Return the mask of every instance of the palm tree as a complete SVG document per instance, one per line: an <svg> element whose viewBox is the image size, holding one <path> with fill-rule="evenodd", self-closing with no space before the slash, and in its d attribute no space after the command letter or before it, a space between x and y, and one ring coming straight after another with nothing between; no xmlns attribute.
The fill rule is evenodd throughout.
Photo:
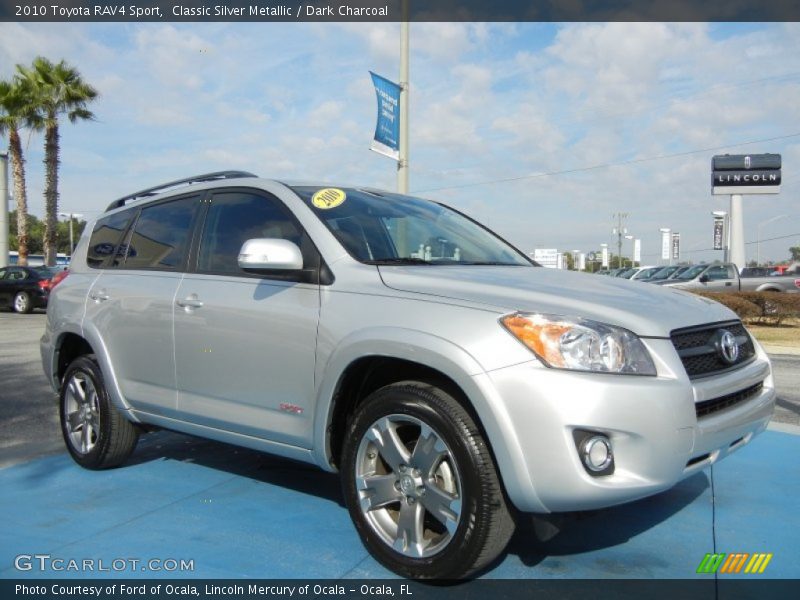
<svg viewBox="0 0 800 600"><path fill-rule="evenodd" d="M16 78L13 82L5 81L0 81L0 135L8 134L16 208L18 253L18 264L27 265L29 235L27 226L28 214L24 159L20 135L20 130L25 127L40 128L40 124L33 109L32 100L32 91L29 85L23 80Z"/></svg>
<svg viewBox="0 0 800 600"><path fill-rule="evenodd" d="M82 120L92 120L95 115L85 107L97 97L98 93L93 87L84 81L78 71L63 60L56 64L43 57L36 57L30 69L17 65L18 75L32 86L35 96L35 104L45 132L45 261L48 266L54 265L56 260L56 232L58 208L59 121L60 116L66 115L72 123Z"/></svg>

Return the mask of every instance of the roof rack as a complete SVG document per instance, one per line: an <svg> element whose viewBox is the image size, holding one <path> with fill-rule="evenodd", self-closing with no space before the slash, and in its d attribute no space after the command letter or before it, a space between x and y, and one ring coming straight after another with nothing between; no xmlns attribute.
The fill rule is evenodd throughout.
<svg viewBox="0 0 800 600"><path fill-rule="evenodd" d="M106 208L106 212L123 206L128 202L136 199L154 195L169 188L197 183L226 179L230 179L252 177L258 177L255 174L244 171L221 171L204 174L169 182L134 193L121 198L114 201Z"/></svg>

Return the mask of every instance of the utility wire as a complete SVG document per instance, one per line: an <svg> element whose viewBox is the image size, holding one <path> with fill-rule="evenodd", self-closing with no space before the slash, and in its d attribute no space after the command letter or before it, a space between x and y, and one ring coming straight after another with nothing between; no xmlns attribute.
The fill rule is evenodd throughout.
<svg viewBox="0 0 800 600"><path fill-rule="evenodd" d="M529 179L591 171L616 166L624 166L708 152L722 150L735 147L788 139L800 136L800 132L788 135L736 143L720 146L649 157L606 163L571 169L541 173L462 184L415 190L413 193L425 193L429 192L464 188L525 180Z"/></svg>
<svg viewBox="0 0 800 600"><path fill-rule="evenodd" d="M800 232L792 234L786 235L770 238L754 241L745 242L745 245L750 245L772 241L796 237L800 236ZM719 250L714 248L704 248L706 249L686 250L681 250L681 254L690 254L700 252ZM642 256L660 256L660 253L649 253L647 254L642 254Z"/></svg>

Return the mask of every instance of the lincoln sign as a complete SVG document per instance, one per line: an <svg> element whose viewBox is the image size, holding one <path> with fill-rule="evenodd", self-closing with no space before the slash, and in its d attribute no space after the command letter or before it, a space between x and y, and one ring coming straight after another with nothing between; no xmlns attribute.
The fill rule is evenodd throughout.
<svg viewBox="0 0 800 600"><path fill-rule="evenodd" d="M771 194L780 192L781 174L781 154L759 154L757 155L717 155L712 158L712 191L714 195L725 194Z"/></svg>

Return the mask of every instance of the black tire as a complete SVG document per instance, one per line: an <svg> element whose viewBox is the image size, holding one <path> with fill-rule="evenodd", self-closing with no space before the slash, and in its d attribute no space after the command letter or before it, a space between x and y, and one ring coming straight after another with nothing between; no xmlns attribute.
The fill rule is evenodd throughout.
<svg viewBox="0 0 800 600"><path fill-rule="evenodd" d="M419 579L459 579L467 577L489 564L505 549L515 527L490 451L477 425L462 405L441 389L424 383L407 381L389 385L374 392L359 406L348 424L341 461L343 493L352 518L366 548L382 564L402 576ZM390 439L401 442L392 446Z"/></svg>
<svg viewBox="0 0 800 600"><path fill-rule="evenodd" d="M12 303L13 310L20 314L27 314L33 311L33 302L30 294L24 291L20 291L15 296Z"/></svg>
<svg viewBox="0 0 800 600"><path fill-rule="evenodd" d="M67 449L74 460L84 468L96 470L117 467L130 456L138 441L138 429L121 414L111 401L106 390L102 373L93 354L77 357L69 366L62 381L59 398L61 429Z"/></svg>

